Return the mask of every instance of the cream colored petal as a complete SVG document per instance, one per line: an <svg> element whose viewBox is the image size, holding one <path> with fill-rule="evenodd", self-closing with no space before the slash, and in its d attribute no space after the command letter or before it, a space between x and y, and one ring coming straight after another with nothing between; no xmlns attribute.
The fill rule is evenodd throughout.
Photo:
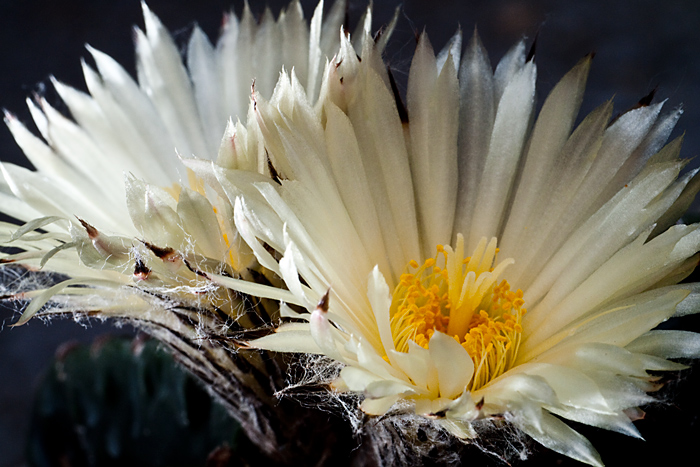
<svg viewBox="0 0 700 467"><path fill-rule="evenodd" d="M577 226L571 219L570 205L576 202L576 193L595 159L612 112L612 101L608 101L589 114L568 139L545 185L553 187L549 198L543 198L532 215L537 220L537 224L530 224L527 230L521 233L520 242L531 247L517 250L518 261L509 270L509 277L523 289L527 288L549 259Z"/></svg>
<svg viewBox="0 0 700 467"><path fill-rule="evenodd" d="M280 273L278 263L270 253L263 246L257 239L260 234L260 229L255 229L259 225L265 225L259 221L259 215L263 213L254 214L252 210L247 206L243 198L238 197L234 199L234 220L236 228L246 243L252 250L255 256L262 266L276 273ZM279 220L272 216L268 216L269 218L279 222ZM277 239L279 245L282 239Z"/></svg>
<svg viewBox="0 0 700 467"><path fill-rule="evenodd" d="M276 74L281 69L283 64L280 56L282 40L282 34L278 27L275 27L275 21L270 9L266 8L261 17L257 18L251 15L251 23L255 26L254 37L254 42L251 47L247 52L249 54L250 66L254 68L253 76L256 76L256 87L265 95L269 95L275 84L276 78ZM256 66L255 62L257 56L265 57L264 61Z"/></svg>
<svg viewBox="0 0 700 467"><path fill-rule="evenodd" d="M286 66L294 70L296 74L302 82L306 83L308 78L309 50L310 39L309 34L309 28L304 17L304 13L299 1L293 0L280 15L278 21L281 32L281 54Z"/></svg>
<svg viewBox="0 0 700 467"><path fill-rule="evenodd" d="M618 250L650 226L674 200L662 197L657 198L677 177L680 167L679 163L664 163L655 166L639 176L586 221L577 231L573 233L559 251L552 257L533 283L527 289L526 299L531 303L536 303L545 295L548 306L559 301L584 280L598 267ZM655 205L654 202L664 199L666 206ZM533 319L534 313L527 316L525 322Z"/></svg>
<svg viewBox="0 0 700 467"><path fill-rule="evenodd" d="M37 171L45 173L53 178L65 180L70 186L90 190L95 189L89 180L77 174L75 169L69 165L61 158L47 145L43 141L32 134L13 114L6 112L4 120L9 130L27 158Z"/></svg>
<svg viewBox="0 0 700 467"><path fill-rule="evenodd" d="M698 358L700 355L700 334L694 332L673 330L653 330L641 336L626 346L627 350L640 353L658 356L664 358Z"/></svg>
<svg viewBox="0 0 700 467"><path fill-rule="evenodd" d="M145 239L156 246L180 249L184 246L184 233L180 226L180 218L177 214L175 201L170 195L159 188L148 184L131 176L127 176L125 182L126 186L127 204L132 221L134 225Z"/></svg>
<svg viewBox="0 0 700 467"><path fill-rule="evenodd" d="M316 7L312 16L309 29L308 62L308 76L305 88L312 101L315 101L318 95L323 69L323 52L321 49L321 37L323 21L323 12L324 2L321 0Z"/></svg>
<svg viewBox="0 0 700 467"><path fill-rule="evenodd" d="M436 422L449 432L458 438L464 440L473 439L478 437L478 433L474 429L470 423L452 419L441 419Z"/></svg>
<svg viewBox="0 0 700 467"><path fill-rule="evenodd" d="M506 413L511 412L520 416L531 415L530 419L535 427L539 427L541 408L544 404L551 407L560 405L554 391L542 377L529 375L522 373L505 373L486 386L472 393L472 398L476 400L485 400L482 410L485 415Z"/></svg>
<svg viewBox="0 0 700 467"><path fill-rule="evenodd" d="M383 273L389 277L392 283L396 283L399 277L394 274L402 272L391 269L388 259L387 250L380 226L380 217L371 194L357 139L349 119L335 104L329 102L325 105L326 123L324 135L326 143L326 149L334 178L345 207L369 257L373 259ZM390 248L398 248L393 243ZM354 183L345 183L352 179ZM393 256L400 256L398 252Z"/></svg>
<svg viewBox="0 0 700 467"><path fill-rule="evenodd" d="M512 47L502 58L497 65L494 74L494 94L496 107L498 106L507 87L522 70L526 63L525 48L525 42L521 40Z"/></svg>
<svg viewBox="0 0 700 467"><path fill-rule="evenodd" d="M672 287L644 293L612 305L607 309L580 321L572 323L547 339L538 343L525 339L521 346L515 365L522 364L546 352L551 353L570 351L571 347L585 343L594 342L625 346L641 335L650 330L674 314L676 306L688 295L689 291Z"/></svg>
<svg viewBox="0 0 700 467"><path fill-rule="evenodd" d="M513 421L522 430L538 442L548 448L584 463L595 466L603 467L603 463L598 453L587 439L571 428L563 422L550 414L543 413L539 423L539 428L534 425L530 420L516 417Z"/></svg>
<svg viewBox="0 0 700 467"><path fill-rule="evenodd" d="M39 294L31 302L24 311L14 326L19 326L24 324L30 320L52 297L62 292L68 287L74 285L110 287L117 287L121 284L110 281L88 278L75 278L63 281L47 289L34 291Z"/></svg>
<svg viewBox="0 0 700 467"><path fill-rule="evenodd" d="M76 212L88 218L93 222L104 225L106 229L120 231L120 226L110 214L104 211L102 206L93 204L92 200L80 196L74 197L75 189L65 182L56 182L39 173L12 164L0 163L0 172L4 181L2 191L18 200L24 203L10 200L9 209L19 209L18 218L23 219L34 211L40 214L36 217L51 215L72 219ZM28 207L26 214L22 212L23 207ZM119 215L115 217L121 220L125 219Z"/></svg>
<svg viewBox="0 0 700 467"><path fill-rule="evenodd" d="M474 365L471 358L467 352L455 339L440 332L436 331L431 338L429 344L430 355L432 363L437 370L438 375L440 395L445 398L455 398L461 395L471 380L474 372Z"/></svg>
<svg viewBox="0 0 700 467"><path fill-rule="evenodd" d="M152 101L167 129L177 151L187 157L193 156L206 157L207 149L191 84L176 45L159 20L143 3L144 20L147 34L138 29L135 29L137 57L137 69L140 86ZM222 131L225 122L221 122Z"/></svg>
<svg viewBox="0 0 700 467"><path fill-rule="evenodd" d="M284 302L280 302L280 317L285 318L301 319L309 321L310 317L310 314L304 313L298 313L295 311Z"/></svg>
<svg viewBox="0 0 700 467"><path fill-rule="evenodd" d="M119 168L105 174L111 177L120 178L121 172L125 171L137 174L143 174L142 169L138 161L151 158L149 153L137 155L129 151L124 142L133 136L128 133L121 133L117 130L124 128L115 128L105 113L105 109L89 96L71 87L59 82L55 78L51 80L57 92L70 111L71 116L75 119L81 128L100 150L100 157L93 157L93 159L105 159L114 168ZM158 170L153 175L153 180L165 184L167 179L157 179L162 171Z"/></svg>
<svg viewBox="0 0 700 467"><path fill-rule="evenodd" d="M460 233L468 237L475 204L464 200L476 200L479 183L488 151L492 132L496 106L494 99L494 82L492 69L487 54L475 30L471 40L462 58L459 74L460 96L460 115L458 149L459 153L458 162L459 171L458 194L455 217L454 236Z"/></svg>
<svg viewBox="0 0 700 467"><path fill-rule="evenodd" d="M195 26L187 46L187 66L192 84L193 91L198 113L202 122L203 134L207 149L207 154L199 154L200 157L212 158L216 151L218 142L224 129L225 122L230 118L234 118L239 115L228 115L223 106L222 91L218 74L218 67L215 49L199 26ZM246 107L241 106L240 112Z"/></svg>
<svg viewBox="0 0 700 467"><path fill-rule="evenodd" d="M470 393L465 390L461 396L449 404L446 408L446 417L455 420L463 420L463 421L476 419L479 414L479 410Z"/></svg>
<svg viewBox="0 0 700 467"><path fill-rule="evenodd" d="M655 398L646 393L656 391L662 386L647 380L634 377L628 377L608 371L596 371L587 373L589 377L595 381L605 398L609 407L613 410L618 411L622 411L656 402Z"/></svg>
<svg viewBox="0 0 700 467"><path fill-rule="evenodd" d="M426 350L425 354L418 355L394 351L390 351L391 356L395 366L405 373L416 386L427 390L429 386L429 380L431 369L435 374L435 381L431 388L434 397L437 397L437 375L436 371L430 362L429 356L426 349L422 349Z"/></svg>
<svg viewBox="0 0 700 467"><path fill-rule="evenodd" d="M160 164L172 179L176 179L177 169L170 163L175 152L175 148L165 125L150 99L138 86L125 70L113 59L107 55L92 48L88 47L100 74L101 86L90 72L86 72L86 82L94 98L100 103L102 107L111 108L110 103L118 103L119 108L124 115L124 120L132 123L135 128L152 153L157 156ZM115 117L121 121L121 116Z"/></svg>
<svg viewBox="0 0 700 467"><path fill-rule="evenodd" d="M554 391L558 400L562 405L575 408L589 410L601 413L612 414L612 410L607 404L597 385L583 373L574 369L559 365L543 364L525 364L515 368L514 371L523 372L529 375L542 377Z"/></svg>
<svg viewBox="0 0 700 467"><path fill-rule="evenodd" d="M379 75L369 68L361 79L360 87L351 100L348 113L358 140L369 185L378 212L381 212L380 221L386 245L398 244L402 254L389 250L389 258L395 265L394 270L402 268L409 258L419 257L419 245L414 192L403 130L393 96Z"/></svg>
<svg viewBox="0 0 700 467"><path fill-rule="evenodd" d="M272 334L248 342L248 345L253 348L262 349L279 352L303 353L310 354L322 354L324 353L311 336L311 332L307 329L306 331L300 330L291 330Z"/></svg>
<svg viewBox="0 0 700 467"><path fill-rule="evenodd" d="M208 199L198 192L183 187L179 195L177 206L177 213L181 221L182 227L195 242L195 250L208 257L225 263L227 247L224 242L214 210Z"/></svg>
<svg viewBox="0 0 700 467"><path fill-rule="evenodd" d="M423 257L432 256L436 244L448 244L452 239L458 181L457 154L457 142L459 115L459 85L451 56L447 58L447 62L438 70L434 52L425 32L420 38L412 63L409 76L407 99L410 140L410 162L417 204L417 212Z"/></svg>
<svg viewBox="0 0 700 467"><path fill-rule="evenodd" d="M413 387L405 383L401 382L382 380L378 381L375 381L368 384L365 389L365 395L370 398L375 399L393 396L394 395L406 396L415 392Z"/></svg>
<svg viewBox="0 0 700 467"><path fill-rule="evenodd" d="M567 407L548 408L548 410L554 414L566 419L616 432L639 439L643 439L641 435L628 416L623 412L618 412L613 414L601 413L585 409L578 409Z"/></svg>
<svg viewBox="0 0 700 467"><path fill-rule="evenodd" d="M313 306L311 301L307 297L305 289L300 280L299 274L294 259L294 253L295 247L293 243L289 241L284 256L279 260L279 265L282 278L290 291L304 304L303 306L308 309Z"/></svg>
<svg viewBox="0 0 700 467"><path fill-rule="evenodd" d="M429 350L419 346L413 341L408 341L408 353L405 353L393 351L397 366L407 375L416 386L428 390L433 398L439 397L439 383L438 372L435 366L432 362Z"/></svg>
<svg viewBox="0 0 700 467"><path fill-rule="evenodd" d="M292 240L299 249L311 271L320 278L323 291L331 285L356 324L362 328L364 335L369 336L376 348L380 348L379 338L373 316L366 300L366 273L371 267L353 231L342 230L347 218L320 217L315 206L323 209L321 200L299 183L288 181L283 184L281 193L269 184L256 186L286 225ZM336 248L339 243L345 245L345 249ZM313 276L306 279L313 280Z"/></svg>
<svg viewBox="0 0 700 467"><path fill-rule="evenodd" d="M390 325L390 310L392 298L386 281L377 267L374 267L368 278L368 298L374 314L379 334L385 355L388 357L392 365L398 365L394 357L395 353L395 348Z"/></svg>
<svg viewBox="0 0 700 467"><path fill-rule="evenodd" d="M85 132L82 128L69 120L52 107L43 99L41 104L49 125L50 143L54 149L78 171L88 178L92 178L99 173L101 183L96 189L116 205L123 199L123 175L121 171L114 171L108 159L93 156L101 152L99 148L95 143Z"/></svg>
<svg viewBox="0 0 700 467"><path fill-rule="evenodd" d="M263 298L267 298L293 304L300 306L306 306L306 302L302 300L287 290L276 287L259 284L250 281L223 276L216 274L207 274L207 278L216 284L245 294Z"/></svg>
<svg viewBox="0 0 700 467"><path fill-rule="evenodd" d="M696 282L697 283L683 284L678 284L674 288L687 290L691 293L680 302L676 308L676 313L672 316L677 317L691 315L700 312L700 284Z"/></svg>
<svg viewBox="0 0 700 467"><path fill-rule="evenodd" d="M371 383L379 381L385 381L382 377L360 368L352 366L345 366L340 373L340 377L347 386L348 390L356 392L364 392L368 385Z"/></svg>
<svg viewBox="0 0 700 467"><path fill-rule="evenodd" d="M657 362L651 361L645 356L637 354L625 349L614 345L597 343L587 343L571 349L569 352L551 353L545 357L536 359L536 361L571 367L586 373L592 373L606 371L613 374L643 378L649 378L648 369L658 369Z"/></svg>
<svg viewBox="0 0 700 467"><path fill-rule="evenodd" d="M661 148L668 138L675 125L682 113L682 109L676 109L665 116L664 115L656 121L639 145L622 165L608 185L599 195L599 199L606 200L613 196L619 189L641 172L647 163Z"/></svg>
<svg viewBox="0 0 700 467"><path fill-rule="evenodd" d="M11 114L6 112L5 121L13 136L27 157L41 175L50 180L49 184L58 188L67 196L74 201L71 214L84 215L90 213L104 211L109 205L110 216L116 219L116 224L125 223L124 232L129 231L128 215L123 207L122 201L117 205L112 205L110 198L103 195L94 182L92 177L88 178L65 162L61 157L42 141L33 134ZM33 216L31 208L18 209L20 215L15 215L7 210L10 206L10 201L3 203L3 210L17 219L28 220L34 217L42 217L37 210ZM15 195L21 198L24 190L20 189ZM111 222L105 228L114 229L115 224ZM78 208L77 201L86 206L85 208ZM12 177L13 169L7 169L7 173ZM104 220L105 215L97 214ZM90 196L84 195L90 192Z"/></svg>
<svg viewBox="0 0 700 467"><path fill-rule="evenodd" d="M372 399L366 398L361 404L361 409L366 413L370 415L382 415L386 413L399 399L399 395L393 395L382 398L376 399Z"/></svg>
<svg viewBox="0 0 700 467"><path fill-rule="evenodd" d="M383 359L377 352L374 347L365 342L359 342L357 346L357 359L359 366L372 373L381 376L386 379L392 379L398 381L409 382L408 377L399 369L394 367Z"/></svg>
<svg viewBox="0 0 700 467"><path fill-rule="evenodd" d="M106 122L105 126L98 127L99 133L93 133L93 139L98 140L104 139L117 147L122 147L123 157L129 157L134 165L138 167L134 174L141 177L147 177L151 182L166 185L178 178L178 167L172 163L174 150L165 130L160 121L154 122L147 120L152 116L148 114L141 115L130 113L128 103L116 100L114 95L107 86L102 77L83 61L82 63L85 82L92 98L99 108Z"/></svg>
<svg viewBox="0 0 700 467"><path fill-rule="evenodd" d="M652 232L652 236L655 236L666 230L682 218L688 210L700 190L700 170L692 170L675 183L681 183L685 186L679 197L657 221L656 229Z"/></svg>
<svg viewBox="0 0 700 467"><path fill-rule="evenodd" d="M674 226L673 228L648 242L646 242L650 229L633 242L616 253L564 299L550 310L546 311L544 307L548 305L547 300L530 310L533 314L543 317L543 320L534 319L527 324L537 328L527 335L529 339L536 339L561 327L614 300L619 300L648 289L693 254L700 248L700 233L695 226Z"/></svg>
<svg viewBox="0 0 700 467"><path fill-rule="evenodd" d="M462 32L459 28L436 56L436 63L438 72L443 69L444 65L447 63L450 58L454 68L455 74L459 74L462 45Z"/></svg>
<svg viewBox="0 0 700 467"><path fill-rule="evenodd" d="M589 55L583 59L560 80L548 96L537 118L525 157L525 162L520 175L520 182L514 196L512 208L499 245L506 257L513 256L517 251L518 242L522 233L534 227L538 219L531 216L539 200L551 200L551 186L546 183L569 136L582 101L592 57Z"/></svg>
<svg viewBox="0 0 700 467"><path fill-rule="evenodd" d="M329 59L337 52L339 45L339 32L343 26L347 9L347 4L346 0L333 1L328 14L325 18L321 29L320 48L325 57ZM319 66L323 66L322 62Z"/></svg>
<svg viewBox="0 0 700 467"><path fill-rule="evenodd" d="M470 231L467 250L471 252L482 237L490 238L499 235L507 208L507 204L516 176L516 171L524 146L534 101L536 70L534 63L528 62L515 76L505 89L497 108L491 140L475 203L475 208Z"/></svg>
<svg viewBox="0 0 700 467"><path fill-rule="evenodd" d="M587 216L594 212L613 194L624 186L620 184L616 187L608 186L615 175L638 147L654 124L664 103L660 103L632 110L622 115L607 129L598 155L584 181L581 190L583 195L580 200L583 209L578 215ZM608 193L607 197L600 196L604 190Z"/></svg>
<svg viewBox="0 0 700 467"><path fill-rule="evenodd" d="M342 363L346 363L338 348L337 330L332 325L328 319L327 312L317 308L312 312L309 323L310 329L310 333L313 339L324 354Z"/></svg>

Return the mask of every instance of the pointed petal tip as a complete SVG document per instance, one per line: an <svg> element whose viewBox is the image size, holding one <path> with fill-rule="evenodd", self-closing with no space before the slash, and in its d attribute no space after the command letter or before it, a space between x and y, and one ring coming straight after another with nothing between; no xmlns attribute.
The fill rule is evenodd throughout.
<svg viewBox="0 0 700 467"><path fill-rule="evenodd" d="M534 60L535 55L538 41L539 33L539 28L536 33L530 48L526 57L526 58L525 62L529 62Z"/></svg>
<svg viewBox="0 0 700 467"><path fill-rule="evenodd" d="M595 56L595 52L592 52L587 54L579 60L576 66L584 66L590 69L590 67Z"/></svg>
<svg viewBox="0 0 700 467"><path fill-rule="evenodd" d="M480 41L480 37L478 33L478 27L475 23L473 30L472 37L472 41Z"/></svg>
<svg viewBox="0 0 700 467"><path fill-rule="evenodd" d="M96 238L99 234L98 230L94 227L76 215L76 218L81 224L86 231L90 239L92 239Z"/></svg>
<svg viewBox="0 0 700 467"><path fill-rule="evenodd" d="M658 89L658 85L656 85L650 92L639 100L637 105L640 107L645 107L650 106L652 102Z"/></svg>
<svg viewBox="0 0 700 467"><path fill-rule="evenodd" d="M329 296L331 288L329 287L325 293L321 298L318 303L316 309L324 313L327 313L329 308Z"/></svg>
<svg viewBox="0 0 700 467"><path fill-rule="evenodd" d="M148 6L145 0L140 1L142 12L144 19L147 15L151 15L153 14L151 10Z"/></svg>

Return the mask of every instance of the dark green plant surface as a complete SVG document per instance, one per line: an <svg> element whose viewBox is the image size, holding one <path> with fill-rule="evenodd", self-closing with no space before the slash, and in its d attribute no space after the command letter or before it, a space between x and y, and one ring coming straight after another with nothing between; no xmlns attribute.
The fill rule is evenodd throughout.
<svg viewBox="0 0 700 467"><path fill-rule="evenodd" d="M175 364L171 356L160 348L158 342L141 339L101 338L90 346L67 345L58 352L36 395L27 447L27 461L34 466L109 466L114 465L159 466L229 465L233 460L233 451L241 437L237 423L187 374Z"/></svg>

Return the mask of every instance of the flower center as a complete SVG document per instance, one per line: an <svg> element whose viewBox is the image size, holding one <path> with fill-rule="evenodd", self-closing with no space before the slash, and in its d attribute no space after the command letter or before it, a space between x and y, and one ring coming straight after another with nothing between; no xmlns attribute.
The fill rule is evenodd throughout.
<svg viewBox="0 0 700 467"><path fill-rule="evenodd" d="M427 349L430 338L436 330L451 336L464 347L473 360L475 369L473 378L468 389L474 391L509 369L513 364L520 342L522 329L521 320L525 311L522 290L511 291L509 283L505 280L497 281L505 268L515 261L510 258L497 263L497 241L493 237L489 243L483 237L472 255L465 258L463 236L459 234L454 251L450 246L438 245L436 257L427 259L421 266L415 261L410 262L393 294L391 309L391 329L396 351L407 352L409 340Z"/></svg>

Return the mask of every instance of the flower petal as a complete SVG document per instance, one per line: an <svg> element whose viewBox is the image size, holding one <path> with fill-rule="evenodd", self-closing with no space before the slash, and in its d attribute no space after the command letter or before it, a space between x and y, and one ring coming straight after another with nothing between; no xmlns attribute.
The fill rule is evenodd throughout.
<svg viewBox="0 0 700 467"><path fill-rule="evenodd" d="M461 395L471 380L474 372L474 365L471 358L464 348L454 339L438 331L436 331L430 340L429 345L430 356L433 364L437 370L439 383L439 390L441 397L448 398L455 398Z"/></svg>

